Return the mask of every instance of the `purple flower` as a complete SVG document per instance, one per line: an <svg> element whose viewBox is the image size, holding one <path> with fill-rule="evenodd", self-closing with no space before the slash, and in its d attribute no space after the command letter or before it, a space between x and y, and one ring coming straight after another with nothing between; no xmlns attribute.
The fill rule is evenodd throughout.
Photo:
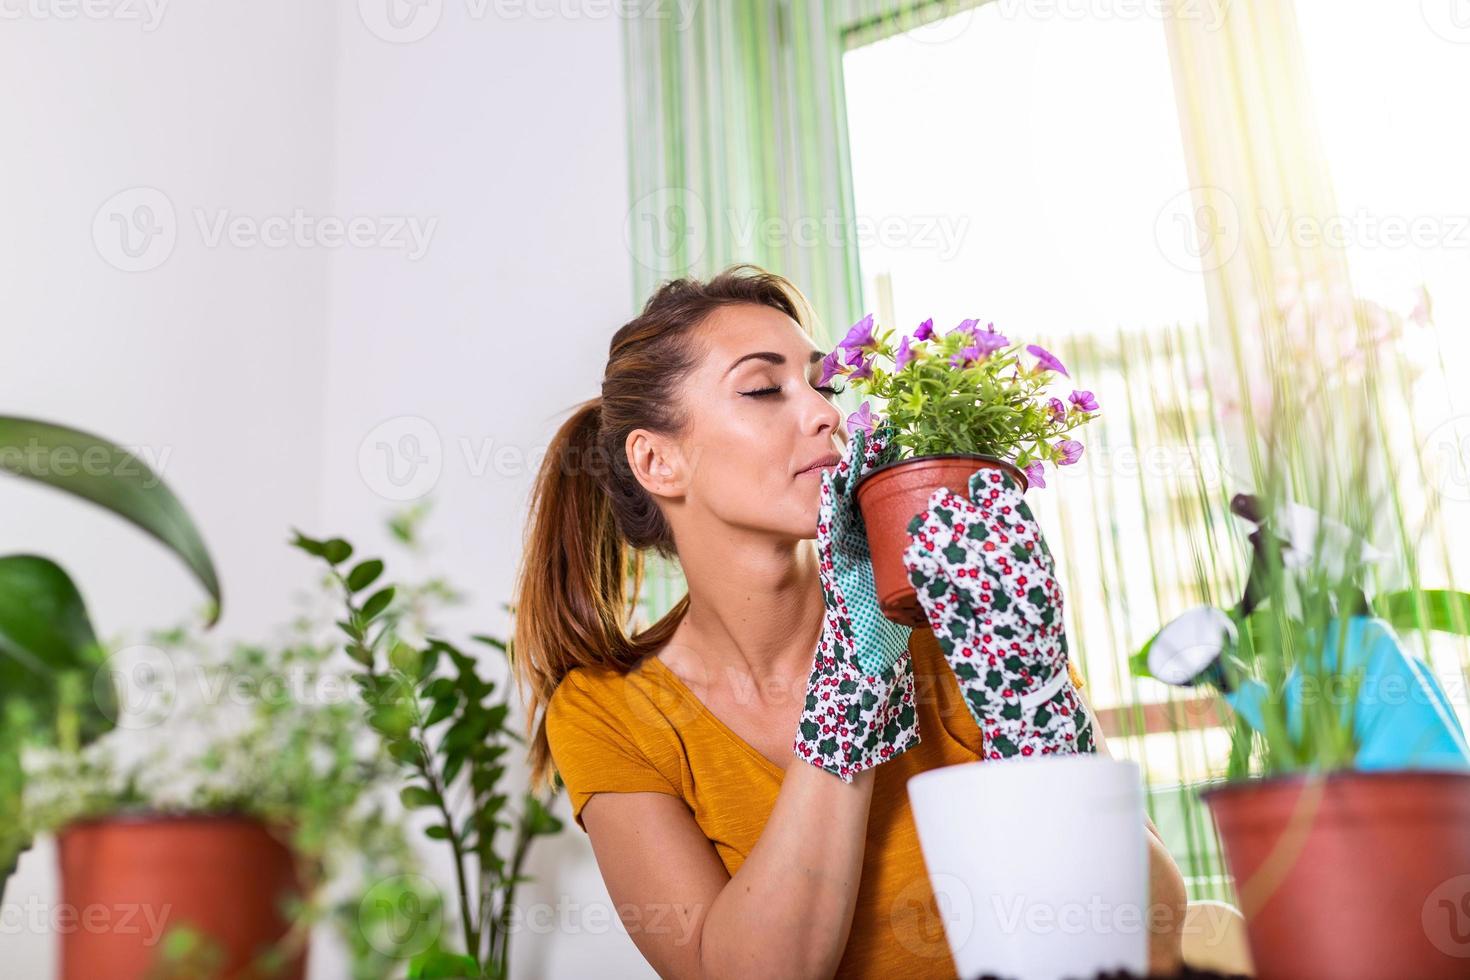
<svg viewBox="0 0 1470 980"><path fill-rule="evenodd" d="M975 334L977 346L981 348L986 355L1006 346L1009 342L1006 337L994 331L992 322L987 327L986 331Z"/></svg>
<svg viewBox="0 0 1470 980"><path fill-rule="evenodd" d="M863 358L859 357L859 362L854 370L848 374L848 378L854 380L868 378L872 377L873 373L874 357Z"/></svg>
<svg viewBox="0 0 1470 980"><path fill-rule="evenodd" d="M1056 465L1073 465L1082 456L1084 447L1080 442L1068 439L1057 444L1056 448L1059 454Z"/></svg>
<svg viewBox="0 0 1470 980"><path fill-rule="evenodd" d="M836 375L841 372L841 358L840 354L841 348L839 347L827 354L821 361L822 373L818 385L826 385Z"/></svg>
<svg viewBox="0 0 1470 980"><path fill-rule="evenodd" d="M860 350L874 345L873 329L874 325L874 318L872 314L868 314L852 326L838 346L852 350Z"/></svg>
<svg viewBox="0 0 1470 980"><path fill-rule="evenodd" d="M1069 373L1060 360L1044 348L1035 344L1027 345L1026 350L1038 359L1040 368L1057 372L1065 376L1070 377Z"/></svg>
<svg viewBox="0 0 1470 980"><path fill-rule="evenodd" d="M1047 486L1043 476L1043 467L1041 461L1033 461L1024 468L1029 487L1043 489Z"/></svg>
<svg viewBox="0 0 1470 980"><path fill-rule="evenodd" d="M1081 390L1074 390L1069 397L1069 401L1076 406L1082 411L1087 412L1099 411L1099 406L1091 391Z"/></svg>
<svg viewBox="0 0 1470 980"><path fill-rule="evenodd" d="M864 353L862 348L855 347L847 350L846 363L849 366L854 366L860 364L864 357Z"/></svg>
<svg viewBox="0 0 1470 980"><path fill-rule="evenodd" d="M1058 398L1053 397L1048 400L1049 411L1053 421L1060 421L1064 419L1067 410L1065 404Z"/></svg>
<svg viewBox="0 0 1470 980"><path fill-rule="evenodd" d="M977 361L983 357L983 353L978 346L972 345L964 348L955 354L951 355L949 362L951 366L968 366Z"/></svg>
<svg viewBox="0 0 1470 980"><path fill-rule="evenodd" d="M975 327L979 320L973 318L964 320L951 331L951 333L969 333L972 337L976 334Z"/></svg>
<svg viewBox="0 0 1470 980"><path fill-rule="evenodd" d="M909 345L910 338L906 336L902 338L895 356L895 371L902 371L906 363L914 357Z"/></svg>
<svg viewBox="0 0 1470 980"><path fill-rule="evenodd" d="M933 321L931 317L919 325L913 335L913 339L917 341L922 341L930 339L933 335Z"/></svg>
<svg viewBox="0 0 1470 980"><path fill-rule="evenodd" d="M865 400L856 411L850 414L847 419L849 434L861 429L871 435L873 431L875 422L872 413L870 403Z"/></svg>

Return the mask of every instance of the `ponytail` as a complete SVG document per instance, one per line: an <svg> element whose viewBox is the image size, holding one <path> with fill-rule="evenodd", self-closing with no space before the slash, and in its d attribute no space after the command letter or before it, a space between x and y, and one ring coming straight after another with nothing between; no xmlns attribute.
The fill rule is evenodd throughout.
<svg viewBox="0 0 1470 980"><path fill-rule="evenodd" d="M514 601L513 669L528 708L527 729L532 785L539 788L549 780L552 766L543 710L565 675L580 665L626 671L667 644L689 607L687 594L657 623L630 636L643 586L646 551L678 559L672 531L656 502L632 474L625 447L628 434L639 428L676 435L686 424L677 387L702 356L694 329L719 307L746 303L780 309L810 333L813 317L804 297L784 278L748 265L737 265L705 282L685 278L665 283L649 300L640 315L619 329L612 339L600 396L580 404L555 432L532 489Z"/></svg>

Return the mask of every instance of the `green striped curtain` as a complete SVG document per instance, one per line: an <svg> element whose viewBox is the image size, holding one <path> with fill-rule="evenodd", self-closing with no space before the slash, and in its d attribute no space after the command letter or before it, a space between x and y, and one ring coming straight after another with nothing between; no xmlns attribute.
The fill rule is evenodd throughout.
<svg viewBox="0 0 1470 980"><path fill-rule="evenodd" d="M714 0L696 5L686 25L657 9L625 26L631 203L627 226L636 297L647 297L661 280L685 274L708 275L733 262L750 261L791 278L807 294L825 324L856 320L860 296L840 57L829 8L808 0Z"/></svg>

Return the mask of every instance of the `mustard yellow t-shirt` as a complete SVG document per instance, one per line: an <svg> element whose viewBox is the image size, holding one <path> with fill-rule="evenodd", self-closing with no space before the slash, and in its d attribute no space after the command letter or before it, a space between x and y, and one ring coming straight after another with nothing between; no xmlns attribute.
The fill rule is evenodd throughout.
<svg viewBox="0 0 1470 980"><path fill-rule="evenodd" d="M650 656L627 674L604 668L577 667L560 683L547 707L546 728L554 763L566 785L576 823L585 831L580 812L589 798L597 792L662 792L684 800L732 877L753 849L775 803L784 772L718 720L664 663ZM957 682L930 629L914 629L909 647L914 665L920 743L876 769L862 874L849 941L835 976L842 978L953 978L956 974L921 854L906 790L907 779L922 771L982 759L983 735L965 707ZM1069 661L1070 678L1079 689L1083 683Z"/></svg>

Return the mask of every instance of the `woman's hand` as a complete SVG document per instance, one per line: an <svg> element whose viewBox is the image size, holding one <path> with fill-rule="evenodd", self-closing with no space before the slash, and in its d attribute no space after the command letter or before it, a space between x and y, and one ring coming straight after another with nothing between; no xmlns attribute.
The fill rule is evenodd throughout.
<svg viewBox="0 0 1470 980"><path fill-rule="evenodd" d="M820 575L826 612L794 746L796 756L849 782L858 773L882 763L919 742L912 662L908 647L911 630L885 619L879 608L866 532L853 495L858 478L890 455L887 432L880 426L871 437L861 430L850 436L845 455L833 472L823 473L817 534Z"/></svg>
<svg viewBox="0 0 1470 980"><path fill-rule="evenodd" d="M970 712L983 731L988 758L1094 752L1092 719L1069 678L1062 592L1054 573L1054 561L1018 483L1003 470L983 469L971 475L967 498L942 487L931 495L928 508L911 527L904 562L938 643L955 673Z"/></svg>

